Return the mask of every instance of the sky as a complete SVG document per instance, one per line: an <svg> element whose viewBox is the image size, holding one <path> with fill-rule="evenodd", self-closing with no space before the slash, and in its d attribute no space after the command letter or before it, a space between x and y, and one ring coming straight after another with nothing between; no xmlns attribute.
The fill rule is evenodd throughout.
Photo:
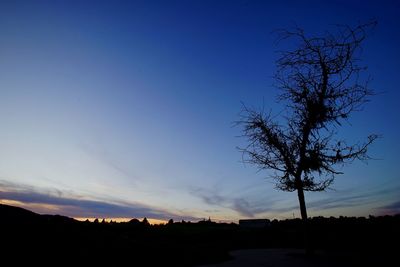
<svg viewBox="0 0 400 267"><path fill-rule="evenodd" d="M371 132L383 136L371 146L369 154L375 159L366 163L356 162L341 169L345 174L337 176L331 189L326 192L306 193L309 216L362 216L400 213L400 179L398 170L400 145L398 69L400 56L400 4L396 1L125 1L1 1L0 7L0 203L26 207L40 213L65 215L77 218L149 218L159 220L198 220L209 217L216 221L236 221L242 218L287 218L300 217L296 193L276 191L267 171L258 171L256 167L244 164L238 148L246 145L246 140L240 137L242 128L233 126L244 106L266 108L278 113L283 107L275 99L279 92L274 86L275 59L282 44L277 42L273 30L298 26L312 36L334 28L338 24L354 25L375 18L379 24L368 36L363 47L362 59L373 79L371 86L377 93L361 112L353 114L349 123L343 125L339 133L350 140L364 140Z"/></svg>

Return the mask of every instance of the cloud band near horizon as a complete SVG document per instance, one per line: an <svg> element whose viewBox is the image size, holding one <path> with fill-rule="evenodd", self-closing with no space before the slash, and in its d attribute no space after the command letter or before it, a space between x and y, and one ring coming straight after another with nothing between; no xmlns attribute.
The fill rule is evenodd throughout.
<svg viewBox="0 0 400 267"><path fill-rule="evenodd" d="M165 210L161 208L153 207L140 203L132 203L112 200L108 201L92 199L86 199L81 196L74 195L64 196L63 192L56 190L50 191L32 187L0 181L0 202L20 203L22 207L28 208L38 213L44 214L58 214L75 218L143 218L145 217L160 220L176 219L193 220L198 220L198 218L178 214Z"/></svg>

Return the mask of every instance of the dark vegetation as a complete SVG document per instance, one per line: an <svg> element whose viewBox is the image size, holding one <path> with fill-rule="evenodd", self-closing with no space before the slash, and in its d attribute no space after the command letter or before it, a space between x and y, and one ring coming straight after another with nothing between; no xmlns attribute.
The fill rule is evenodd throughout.
<svg viewBox="0 0 400 267"><path fill-rule="evenodd" d="M134 219L128 223L82 222L63 216L39 215L23 209L0 204L0 235L1 241L0 254L2 263L12 262L12 267L27 263L31 266L85 264L92 266L96 264L112 266L161 266L191 266L222 261L229 259L228 251L238 249L261 248L302 248L302 224L300 219L283 220L281 221L273 220L268 228L243 228L236 224L217 223L210 221L203 221L195 223L185 222L170 222L164 225L153 225ZM344 261L350 266L390 266L390 261L395 258L400 238L400 215L379 217L359 218L352 217L328 218L317 217L309 219L313 229L312 237L315 248L332 256L330 260L339 262Z"/></svg>

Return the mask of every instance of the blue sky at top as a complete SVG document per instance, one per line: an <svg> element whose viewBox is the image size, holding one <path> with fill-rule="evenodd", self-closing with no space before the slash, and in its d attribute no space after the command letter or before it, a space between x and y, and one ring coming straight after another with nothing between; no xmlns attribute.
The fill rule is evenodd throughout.
<svg viewBox="0 0 400 267"><path fill-rule="evenodd" d="M41 212L58 212L73 216L183 218L201 218L210 216L218 220L235 220L246 216L283 218L298 214L296 194L274 191L273 181L264 178L269 175L241 162L241 155L235 148L245 144L245 140L237 137L241 129L232 127L244 103L249 106L270 108L277 113L283 108L275 102L277 91L273 86L274 61L277 57L276 51L286 47L286 43L276 44L272 30L299 25L312 35L334 29L335 24L354 24L374 18L379 22L364 44L363 61L374 79L371 86L379 92L362 112L354 115L340 132L351 140L362 140L370 133L379 133L385 137L371 147L371 156L380 159L366 164L357 162L343 169L346 174L336 177L334 189L326 193L307 194L311 215L364 215L398 211L400 181L397 169L400 131L397 79L400 55L399 4L394 1L180 1L0 1L0 196L3 200L35 209Z"/></svg>

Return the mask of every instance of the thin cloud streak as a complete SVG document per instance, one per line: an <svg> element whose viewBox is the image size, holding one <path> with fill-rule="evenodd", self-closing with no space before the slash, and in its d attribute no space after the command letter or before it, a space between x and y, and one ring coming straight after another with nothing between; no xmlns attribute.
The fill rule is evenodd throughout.
<svg viewBox="0 0 400 267"><path fill-rule="evenodd" d="M195 196L199 198L208 205L213 206L217 206L230 209L236 212L240 215L246 217L253 218L258 214L262 212L269 211L270 206L264 207L263 208L252 205L246 198L242 197L232 197L220 194L215 190L209 190L202 188L191 188L191 193ZM276 203L271 201L270 204Z"/></svg>
<svg viewBox="0 0 400 267"><path fill-rule="evenodd" d="M245 199L241 198L231 198L224 196L220 194L214 190L208 190L203 188L195 187L190 190L193 195L199 198L208 205L213 206L217 206L231 209L243 216L254 217L254 215L249 208L249 204Z"/></svg>
<svg viewBox="0 0 400 267"><path fill-rule="evenodd" d="M235 211L242 216L250 217L251 218L259 216L265 213L284 213L296 211L300 208L297 203L294 205L290 204L287 206L280 205L279 201L259 201L255 203L248 202L244 197L231 197L223 195L215 190L209 190L202 188L196 188L191 190L192 194L200 198L205 203L212 206L218 206L231 209ZM377 188L379 189L363 192L356 192L351 190L341 191L332 196L332 195L316 200L311 201L307 203L307 207L314 212L340 208L348 208L366 205L372 205L378 202L382 196L389 195L398 192L400 188L396 187L389 188ZM378 209L387 212L396 213L400 213L400 202L396 202Z"/></svg>
<svg viewBox="0 0 400 267"><path fill-rule="evenodd" d="M384 206L380 207L379 209L382 214L382 215L393 214L391 215L400 214L400 200L398 201L396 201Z"/></svg>
<svg viewBox="0 0 400 267"><path fill-rule="evenodd" d="M97 143L96 148L86 144L80 144L80 148L86 155L94 160L99 162L104 165L107 166L123 176L124 176L130 179L130 181L135 181L140 179L137 175L130 171L126 168L119 164L118 161L112 159L111 155L107 151L106 149L101 146L100 147Z"/></svg>

